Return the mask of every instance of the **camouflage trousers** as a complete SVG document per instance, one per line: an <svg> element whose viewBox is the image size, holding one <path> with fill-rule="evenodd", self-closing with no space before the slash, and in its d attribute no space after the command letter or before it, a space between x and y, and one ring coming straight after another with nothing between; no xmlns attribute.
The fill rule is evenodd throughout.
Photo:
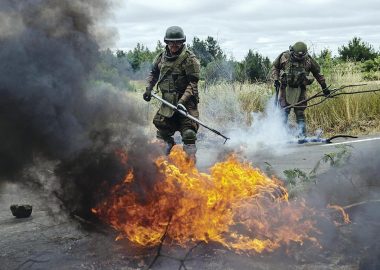
<svg viewBox="0 0 380 270"><path fill-rule="evenodd" d="M156 127L158 129L157 133L157 137L165 141L170 142L174 139L172 137L176 131L180 131L182 138L185 131L190 129L196 133L198 131L199 125L193 121L177 112L175 112L173 116L169 118L163 116L157 112L153 119L153 123ZM195 118L199 118L199 113L197 109L189 109L189 114L195 117ZM193 143L195 143L196 137Z"/></svg>
<svg viewBox="0 0 380 270"><path fill-rule="evenodd" d="M306 108L307 104L307 102L306 101L296 105L299 106L303 106L305 107L297 108L293 108L296 117L296 121L300 132L300 135L305 136L306 136L306 125L305 114L304 112ZM286 98L286 88L281 88L280 91L280 96L279 101L281 108L284 108L290 105L287 101ZM298 102L299 102L306 99L306 89L304 86L302 89L301 87L300 97L299 95ZM288 117L291 110L291 108L287 108L289 109L285 109L285 122L289 121L288 120Z"/></svg>

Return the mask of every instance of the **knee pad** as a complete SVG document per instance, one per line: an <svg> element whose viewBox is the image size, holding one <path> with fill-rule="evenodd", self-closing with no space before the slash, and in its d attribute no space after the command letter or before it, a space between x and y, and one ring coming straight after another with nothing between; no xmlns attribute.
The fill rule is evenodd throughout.
<svg viewBox="0 0 380 270"><path fill-rule="evenodd" d="M190 129L187 129L183 131L181 135L182 135L182 141L186 144L195 144L196 139L197 141L196 132L194 130Z"/></svg>

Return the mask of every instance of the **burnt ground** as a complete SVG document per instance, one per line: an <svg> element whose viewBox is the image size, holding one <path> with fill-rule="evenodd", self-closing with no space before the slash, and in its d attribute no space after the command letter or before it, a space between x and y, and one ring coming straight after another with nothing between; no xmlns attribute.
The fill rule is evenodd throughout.
<svg viewBox="0 0 380 270"><path fill-rule="evenodd" d="M116 234L113 230L102 225L89 223L75 217L71 217L61 210L57 201L54 197L30 187L13 184L4 184L0 189L0 269L146 269L152 263L152 269L180 269L182 264L182 269L362 269L380 269L380 205L378 201L377 192L366 198L362 204L352 205L346 209L350 215L352 223L335 227L330 224L320 224L324 235L320 238L323 248L318 248L308 243L301 246L295 245L270 253L255 255L237 254L218 245L211 243L198 243L197 247L185 249L169 245L165 240L159 253L156 248L144 249L134 246L126 240L114 241ZM24 203L33 204L33 212L31 217L23 219L17 219L12 216L8 206L14 203L20 204ZM300 164L307 168L313 166L315 160L310 155L302 157L305 147L299 149L301 154L293 155L300 163L303 159L307 164ZM319 148L307 147L305 153L324 151L328 152L332 150L325 147L315 146ZM278 168L284 169L292 162L288 158L278 161ZM358 147L361 155L365 154L368 147L373 148L373 143L369 146ZM349 201L353 203L359 202L358 197L344 201L343 205L349 205ZM378 190L378 178L371 190ZM270 161L274 168L276 162L273 157ZM351 184L351 188L355 190L359 187ZM379 140L375 146L379 149ZM359 188L358 193L363 192Z"/></svg>

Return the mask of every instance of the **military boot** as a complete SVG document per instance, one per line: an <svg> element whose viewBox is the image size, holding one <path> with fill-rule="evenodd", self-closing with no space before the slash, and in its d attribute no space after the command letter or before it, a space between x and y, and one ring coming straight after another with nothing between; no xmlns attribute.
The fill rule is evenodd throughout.
<svg viewBox="0 0 380 270"><path fill-rule="evenodd" d="M183 147L183 149L187 155L189 159L190 159L194 161L195 164L196 162L196 153L197 149L195 144L184 144Z"/></svg>

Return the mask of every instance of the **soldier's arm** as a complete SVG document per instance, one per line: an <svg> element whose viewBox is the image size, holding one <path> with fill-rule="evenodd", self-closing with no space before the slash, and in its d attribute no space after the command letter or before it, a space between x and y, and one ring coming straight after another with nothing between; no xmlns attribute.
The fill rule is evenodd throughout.
<svg viewBox="0 0 380 270"><path fill-rule="evenodd" d="M185 66L185 70L188 82L189 82L183 94L180 98L179 103L185 104L191 97L195 97L196 100L198 100L198 83L200 75L200 64L199 60L195 57L194 56L190 56L186 61L184 64Z"/></svg>
<svg viewBox="0 0 380 270"><path fill-rule="evenodd" d="M320 85L321 85L322 89L325 89L327 87L324 76L321 73L320 67L318 63L312 58L310 56L311 64L311 68L310 70L313 75Z"/></svg>
<svg viewBox="0 0 380 270"><path fill-rule="evenodd" d="M274 61L272 65L271 72L271 78L274 80L280 80L281 60L280 62L282 55L281 53Z"/></svg>
<svg viewBox="0 0 380 270"><path fill-rule="evenodd" d="M146 79L146 87L151 90L153 89L157 82L160 74L159 63L161 59L162 54L160 54L154 59L153 64L151 70L149 73L148 77Z"/></svg>

